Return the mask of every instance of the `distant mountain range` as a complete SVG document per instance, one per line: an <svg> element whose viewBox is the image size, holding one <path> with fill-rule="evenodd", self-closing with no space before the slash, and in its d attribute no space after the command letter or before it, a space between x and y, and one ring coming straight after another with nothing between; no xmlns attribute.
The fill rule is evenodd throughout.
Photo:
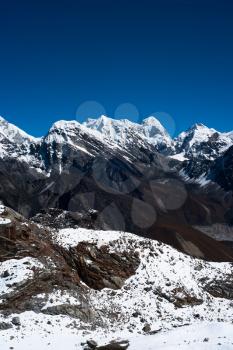
<svg viewBox="0 0 233 350"><path fill-rule="evenodd" d="M222 133L217 131L202 124L196 124L173 139L169 135L158 119L152 116L143 120L141 124L135 123L125 119L118 120L103 116L97 119L89 119L81 125L78 121L61 121L57 122L51 127L46 136L38 138L29 135L14 125L9 123L0 116L0 128L1 158L9 152L10 157L19 156L22 161L27 161L23 156L31 157L32 167L33 165L36 169L41 159L41 169L48 172L48 162L40 155L33 154L33 148L38 149L49 143L65 144L67 143L77 148L79 144L83 142L82 138L85 134L90 138L99 142L123 149L126 151L132 148L148 147L149 148L154 147L155 150L176 160L184 162L198 160L211 162L224 154L233 144L233 131ZM204 175L206 169L199 169L198 175ZM197 171L189 174L190 175L196 177ZM85 152L86 148L84 149L79 150Z"/></svg>
<svg viewBox="0 0 233 350"><path fill-rule="evenodd" d="M117 120L102 116L97 119L88 119L83 125L76 121L57 121L43 138L34 138L2 118L0 120L0 198L4 204L29 217L36 215L42 210L53 208L82 213L91 210L98 212L95 224L98 228L123 230L160 239L181 249L188 251L188 247L181 242L180 235L192 240L200 248L202 234L195 231L197 227L219 224L228 225L233 224L233 200L232 196L233 176L232 169L233 133L220 133L201 124L196 124L173 140L156 118L152 116L137 124L125 119ZM208 250L203 254L210 257L212 253Z"/></svg>
<svg viewBox="0 0 233 350"><path fill-rule="evenodd" d="M97 119L89 119L81 125L78 121L60 121L55 123L44 137L40 138L36 138L29 135L14 125L9 123L0 116L0 140L1 146L0 155L1 159L10 158L16 158L23 163L29 164L31 168L40 173L49 174L57 171L62 172L65 165L65 148L73 149L73 151L79 151L81 155L85 154L91 156L96 156L100 150L107 149L110 153L114 150L119 153L123 153L125 158L129 158L140 160L140 149L146 149L150 152L156 151L163 155L181 163L178 168L182 169L184 174L190 178L212 180L217 182L228 190L232 190L229 186L229 181L216 177L216 172L221 170L221 162L216 159L223 159L226 152L233 144L233 131L222 133L217 131L202 124L196 124L173 139L169 135L158 119L152 116L143 120L141 124L135 123L126 119L118 120L109 118L104 115ZM223 172L227 171L225 164Z"/></svg>

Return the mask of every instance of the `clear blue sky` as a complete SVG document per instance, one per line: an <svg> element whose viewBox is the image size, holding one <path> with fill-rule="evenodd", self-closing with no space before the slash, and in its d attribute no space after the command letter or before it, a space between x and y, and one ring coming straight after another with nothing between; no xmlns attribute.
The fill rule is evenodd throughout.
<svg viewBox="0 0 233 350"><path fill-rule="evenodd" d="M97 101L103 105L108 115L112 117L116 108L122 103L130 102L136 106L141 118L158 111L168 113L175 119L177 133L198 121L221 130L233 130L233 0L173 0L109 1L102 0L26 1L0 1L0 115L34 135L39 136L45 133L53 122L60 119L75 119L77 109L82 102L89 100Z"/></svg>

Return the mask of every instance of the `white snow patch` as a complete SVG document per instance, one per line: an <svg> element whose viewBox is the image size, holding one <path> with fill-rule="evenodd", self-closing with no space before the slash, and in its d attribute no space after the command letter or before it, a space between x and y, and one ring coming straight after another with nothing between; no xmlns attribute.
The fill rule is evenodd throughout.
<svg viewBox="0 0 233 350"><path fill-rule="evenodd" d="M0 216L0 225L6 225L11 223L11 220L7 218L1 218Z"/></svg>
<svg viewBox="0 0 233 350"><path fill-rule="evenodd" d="M18 260L14 259L8 260L0 263L0 297L7 293L12 291L27 280L33 277L34 273L32 268L37 268L42 269L43 265L35 258L26 257ZM7 272L7 277L3 277L4 272Z"/></svg>
<svg viewBox="0 0 233 350"><path fill-rule="evenodd" d="M80 301L78 300L67 291L64 291L58 290L48 294L41 294L37 295L37 298L46 298L47 300L46 304L43 306L42 310L46 310L47 308L59 305L67 304L74 305L80 305Z"/></svg>
<svg viewBox="0 0 233 350"><path fill-rule="evenodd" d="M84 242L96 243L98 247L107 244L112 241L118 240L121 238L131 238L129 237L136 238L140 240L140 238L132 234L123 232L115 231L99 231L82 228L75 229L69 228L67 229L61 229L58 233L54 234L54 238L56 242L66 248L73 246L77 246L81 242L86 241Z"/></svg>
<svg viewBox="0 0 233 350"><path fill-rule="evenodd" d="M5 206L1 204L0 205L0 215L4 213L5 211Z"/></svg>
<svg viewBox="0 0 233 350"><path fill-rule="evenodd" d="M186 160L189 160L187 159L189 158L185 157L185 153L183 152L181 152L181 153L170 156L168 157L174 159L175 159L182 162Z"/></svg>

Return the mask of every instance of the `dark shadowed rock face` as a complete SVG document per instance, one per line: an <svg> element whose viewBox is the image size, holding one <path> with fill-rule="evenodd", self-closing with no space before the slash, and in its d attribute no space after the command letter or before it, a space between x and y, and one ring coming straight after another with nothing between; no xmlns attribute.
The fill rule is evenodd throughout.
<svg viewBox="0 0 233 350"><path fill-rule="evenodd" d="M233 146L232 146L220 157L213 163L210 169L208 174L208 178L216 182L223 188L227 191L233 191Z"/></svg>
<svg viewBox="0 0 233 350"><path fill-rule="evenodd" d="M222 279L222 278L218 280L212 281L204 286L204 289L210 294L215 297L219 298L223 298L233 300L233 279L232 275L229 275L228 278Z"/></svg>
<svg viewBox="0 0 233 350"><path fill-rule="evenodd" d="M65 211L61 209L51 208L49 209L45 209L31 218L31 221L55 229L59 229L73 227L80 227L92 229L102 228L97 226L96 220L98 216L98 212L92 209L90 209L83 213L71 211Z"/></svg>
<svg viewBox="0 0 233 350"><path fill-rule="evenodd" d="M104 288L119 289L123 286L126 279L135 274L140 262L138 255L132 250L131 252L115 253L111 253L108 246L103 246L99 248L97 246L83 242L79 244L76 248L70 248L70 253L76 269L82 280L91 288L100 290Z"/></svg>

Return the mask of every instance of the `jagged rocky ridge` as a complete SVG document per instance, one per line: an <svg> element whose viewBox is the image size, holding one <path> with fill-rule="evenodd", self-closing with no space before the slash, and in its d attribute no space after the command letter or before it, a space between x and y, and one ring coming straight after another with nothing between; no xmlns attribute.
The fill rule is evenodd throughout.
<svg viewBox="0 0 233 350"><path fill-rule="evenodd" d="M39 335L40 339L40 348L46 348L49 342L53 348L69 344L70 349L90 349L113 340L117 341L120 350L125 346L136 350L137 336L147 336L144 346L151 344L149 339L159 332L163 332L189 324L198 326L204 322L215 322L222 323L227 327L232 320L232 303L233 295L232 264L207 262L180 253L175 249L157 241L138 237L129 233L113 231L102 231L77 227L76 228L52 229L30 221L8 208L0 206L0 237L1 241L0 260L0 342L1 348L5 349L5 345L27 350ZM229 340L225 338L226 345Z"/></svg>
<svg viewBox="0 0 233 350"><path fill-rule="evenodd" d="M208 128L202 124L196 124L185 132L181 133L175 140L176 145L174 154L172 158L182 161L182 165L181 168L183 173L190 178L195 179L203 185L209 181L213 181L217 183L222 187L222 182L210 175L213 167L216 161L223 156L232 145L233 141L233 132L225 133L221 133L213 129Z"/></svg>
<svg viewBox="0 0 233 350"><path fill-rule="evenodd" d="M219 133L198 124L172 141L160 123L153 117L148 118L140 125L125 120L117 121L102 116L99 120L89 120L83 125L75 121L61 121L54 124L46 136L38 139L31 137L3 119L0 120L0 197L5 204L28 217L34 216L42 210L46 211L50 208L87 215L90 210L95 212L94 222L87 217L82 225L92 228L123 230L161 240L189 254L198 254L208 259L222 259L229 260L231 255L226 247L221 247L221 255L214 241L207 242L208 238L192 226L206 227L217 224L231 225L233 221L232 196L230 191L231 156L226 163L229 168L227 182L227 186L221 183L224 179L222 175L217 175L221 158L229 153L223 151L232 143L232 135ZM200 180L200 169L206 171L206 163L209 170L204 182ZM194 176L193 171L189 172L189 167L193 167L199 180L191 181L190 177ZM216 183L222 185L225 189L219 187ZM193 242L187 246L186 241ZM199 249L193 248L193 244Z"/></svg>

